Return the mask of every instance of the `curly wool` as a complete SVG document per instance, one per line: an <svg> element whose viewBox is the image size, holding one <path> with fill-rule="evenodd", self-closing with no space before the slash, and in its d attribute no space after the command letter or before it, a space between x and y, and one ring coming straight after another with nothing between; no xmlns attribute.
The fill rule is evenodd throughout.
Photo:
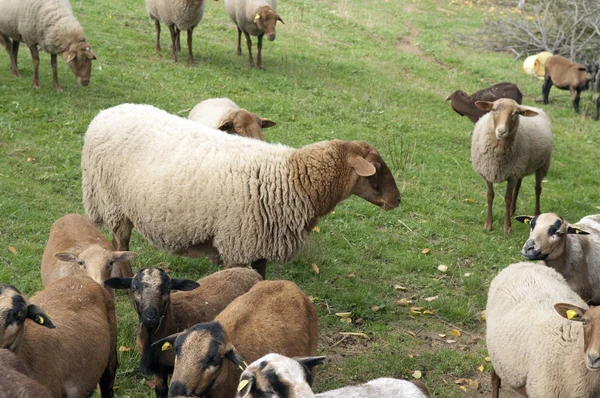
<svg viewBox="0 0 600 398"><path fill-rule="evenodd" d="M151 19L156 20L168 25L174 25L180 30L188 30L197 26L201 20L203 16L205 5L205 0L146 0L146 8L148 14Z"/></svg>

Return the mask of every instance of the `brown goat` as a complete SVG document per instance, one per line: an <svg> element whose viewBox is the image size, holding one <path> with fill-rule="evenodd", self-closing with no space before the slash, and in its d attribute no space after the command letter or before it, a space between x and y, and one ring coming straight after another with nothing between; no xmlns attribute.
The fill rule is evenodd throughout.
<svg viewBox="0 0 600 398"><path fill-rule="evenodd" d="M154 343L152 347L159 347L164 350L174 348L176 354L174 371L170 387L171 395L180 395L209 396L213 398L234 398L240 376L245 366L245 360L251 362L269 353L273 352L288 356L312 356L316 355L318 335L316 311L313 304L297 285L288 281L264 281L256 284L249 292L238 298L217 316L213 322L197 324L182 333L170 336Z"/></svg>
<svg viewBox="0 0 600 398"><path fill-rule="evenodd" d="M3 377L0 377L0 398L15 398L19 397L28 398L51 398L50 394L45 387L30 377L28 372L21 360L12 352L6 349L0 349L0 373Z"/></svg>
<svg viewBox="0 0 600 398"><path fill-rule="evenodd" d="M509 98L515 100L518 104L522 104L522 94L515 84L507 82L501 82L480 90L474 93L470 96L462 90L458 90L449 95L446 101L451 100L450 104L453 110L461 116L465 116L475 123L487 112L476 106L474 102L483 101L493 102L501 98Z"/></svg>
<svg viewBox="0 0 600 398"><path fill-rule="evenodd" d="M140 321L137 332L136 343L138 350L142 355L140 366L141 370L154 374L156 397L166 397L168 392L168 377L173 371L175 355L172 351L163 352L151 349L151 344L162 338L181 331L197 323L211 321L232 301L246 292L255 284L263 279L255 271L247 268L233 268L217 272L196 282L182 279L170 278L165 271L150 266L141 270L132 278L112 278L106 281L106 285L118 289L131 289L134 306L138 313ZM170 293L171 290L184 290L179 292Z"/></svg>
<svg viewBox="0 0 600 398"><path fill-rule="evenodd" d="M550 90L553 85L562 90L569 90L575 112L579 113L580 92L588 89L591 77L586 67L580 64L572 62L560 55L553 55L546 60L545 67L545 80L542 88L544 104L549 104L548 98Z"/></svg>
<svg viewBox="0 0 600 398"><path fill-rule="evenodd" d="M137 256L136 252L125 251L114 251L113 245L109 241L98 229L92 221L78 214L68 214L55 221L50 229L49 238L42 258L41 269L42 281L45 285L64 276L85 274L104 287L104 281L112 276L131 276L131 269L128 262Z"/></svg>

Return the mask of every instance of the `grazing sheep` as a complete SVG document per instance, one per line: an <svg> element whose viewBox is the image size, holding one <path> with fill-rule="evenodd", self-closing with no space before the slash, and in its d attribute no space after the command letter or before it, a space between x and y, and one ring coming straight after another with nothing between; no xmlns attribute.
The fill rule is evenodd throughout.
<svg viewBox="0 0 600 398"><path fill-rule="evenodd" d="M264 356L253 362L245 369L241 376L236 398L267 398L273 396L280 398L309 398L313 397L334 398L422 398L430 397L428 391L423 383L389 378L380 378L361 385L346 387L321 393L315 395L311 389L312 375L311 368L322 363L325 357L292 358L272 353Z"/></svg>
<svg viewBox="0 0 600 398"><path fill-rule="evenodd" d="M569 397L586 398L597 397L600 391L600 307L589 309L583 301L568 285L562 276L553 269L543 265L521 262L507 267L494 278L490 286L486 310L486 339L487 347L494 369L492 373L492 397L497 398L502 381L523 395L532 398L557 397Z"/></svg>
<svg viewBox="0 0 600 398"><path fill-rule="evenodd" d="M553 55L546 60L545 67L545 80L542 88L543 94L543 100L544 104L549 104L548 98L550 90L553 84L558 88L562 90L569 90L575 112L579 113L580 92L588 89L591 76L585 66L570 61L565 57L558 55Z"/></svg>
<svg viewBox="0 0 600 398"><path fill-rule="evenodd" d="M188 59L188 64L194 64L193 50L192 45L192 32L202 19L205 6L205 0L177 0L173 1L159 0L146 0L146 8L149 16L155 23L156 37L155 52L161 51L160 42L161 22L168 26L171 34L172 50L172 59L178 63L177 54L180 49L180 31L187 31Z"/></svg>
<svg viewBox="0 0 600 398"><path fill-rule="evenodd" d="M132 278L112 278L106 281L106 285L119 289L131 289L134 307L138 313L139 319L136 341L137 348L142 355L139 369L154 374L156 397L166 397L168 392L168 376L173 372L174 354L171 350L163 352L151 349L151 344L162 338L181 331L197 323L211 321L233 300L246 292L262 278L254 271L247 268L233 268L214 273L196 282L188 280L172 278L162 269L148 267L141 270ZM170 294L170 290L181 291Z"/></svg>
<svg viewBox="0 0 600 398"><path fill-rule="evenodd" d="M452 93L446 100L451 100L450 104L453 110L460 115L468 117L474 124L487 112L477 107L474 102L481 101L488 101L492 102L501 98L511 98L521 105L522 101L522 94L515 84L506 82L502 82L478 91L469 96L466 92L459 90Z"/></svg>
<svg viewBox="0 0 600 398"><path fill-rule="evenodd" d="M0 398L51 398L50 394L45 387L30 377L28 372L21 360L12 352L6 349L0 349L0 373L3 377L0 377Z"/></svg>
<svg viewBox="0 0 600 398"><path fill-rule="evenodd" d="M552 267L564 277L574 291L581 296L584 301L600 304L600 243L600 214L587 216L574 225L570 224L560 216L554 213L543 213L536 217L526 216L521 216L514 218L518 221L530 225L530 234L521 251L523 257L529 260L543 260L547 266Z"/></svg>
<svg viewBox="0 0 600 398"><path fill-rule="evenodd" d="M29 307L21 294L15 288L5 285L0 294L0 325L8 324L0 338L4 343L1 348L8 348L14 351L24 364L31 377L46 387L53 397L77 397L90 396L99 382L102 397L113 397L113 387L117 364L117 355L116 351L117 337L115 309L113 299L107 291L87 276L68 276L55 281L30 298L30 302L38 306L38 311L33 317L37 323L48 327L46 328L35 327L27 321L23 324L25 313L29 314ZM18 342L14 340L15 329L20 329L21 337ZM51 323L44 311L52 315Z"/></svg>
<svg viewBox="0 0 600 398"><path fill-rule="evenodd" d="M92 121L86 133L82 157L83 196L86 212L95 223L104 223L111 230L118 250L128 250L131 232L134 227L151 243L172 253L194 257L219 254L228 265L254 262L253 266L264 278L267 259L283 263L290 261L303 246L308 235L320 218L332 211L339 202L354 194L388 211L400 205L400 195L391 172L375 148L364 142L335 140L313 144L297 149L223 133L146 105L125 104L100 112Z"/></svg>
<svg viewBox="0 0 600 398"><path fill-rule="evenodd" d="M262 128L268 128L277 124L269 119L261 118L257 115L239 107L232 101L227 98L215 98L202 101L191 110L188 117L189 119L231 134L262 140L264 141L264 136L262 132Z"/></svg>
<svg viewBox="0 0 600 398"><path fill-rule="evenodd" d="M57 68L57 55L61 56L77 77L79 85L87 86L90 82L92 62L96 57L88 44L82 27L73 15L71 7L68 0L0 0L0 33L11 62L11 72L16 77L20 76L17 67L17 55L20 42L26 43L31 52L34 67L33 78L34 87L39 88L38 68L39 62L38 46L44 51L51 54L51 64L53 72L53 86L56 91L62 91L58 81Z"/></svg>
<svg viewBox="0 0 600 398"><path fill-rule="evenodd" d="M236 299L211 322L198 324L179 334L172 335L156 342L151 346L176 350L175 366L170 388L170 395L182 395L209 396L213 398L234 398L240 376L245 366L245 360L253 361L270 352L275 352L290 356L310 356L316 354L318 337L316 309L310 300L294 283L287 281L263 281L257 283L250 291Z"/></svg>
<svg viewBox="0 0 600 398"><path fill-rule="evenodd" d="M276 25L277 21L284 22L276 11L276 0L224 0L226 10L232 21L236 23L238 34L237 56L241 56L241 34L244 33L248 49L249 57L249 65L252 69L255 66L252 54L252 47L251 36L258 36L257 55L257 61L256 66L259 70L263 68L261 54L263 37L265 33L269 41L275 40L276 34Z"/></svg>
<svg viewBox="0 0 600 398"><path fill-rule="evenodd" d="M542 189L541 184L550 166L552 147L552 134L550 120L543 110L536 108L520 106L512 99L500 99L494 102L475 102L479 108L491 112L483 116L476 124L472 135L471 158L473 169L481 175L487 184L487 216L485 224L485 230L491 230L492 224L492 209L494 196L493 183L507 181L505 200L504 233L511 233L511 217L516 209L517 198L523 177L535 172L536 180L536 198L535 215L540 214L540 197Z"/></svg>
<svg viewBox="0 0 600 398"><path fill-rule="evenodd" d="M90 220L78 214L68 214L55 221L50 230L49 238L42 259L41 268L42 282L46 285L55 280L68 275L85 274L104 287L104 281L112 276L126 276L130 268L127 264L121 267L120 262L129 261L136 257L136 253L127 251L121 252L114 251L112 245Z"/></svg>

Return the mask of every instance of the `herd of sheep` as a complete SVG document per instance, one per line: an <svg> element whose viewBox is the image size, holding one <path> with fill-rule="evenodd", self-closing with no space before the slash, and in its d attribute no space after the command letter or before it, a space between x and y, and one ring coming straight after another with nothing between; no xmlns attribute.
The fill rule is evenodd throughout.
<svg viewBox="0 0 600 398"><path fill-rule="evenodd" d="M339 203L354 194L383 209L392 210L400 206L401 196L392 173L377 150L366 142L334 140L294 148L265 142L262 130L276 123L242 108L226 97L201 101L185 119L149 105L124 104L100 111L87 128L81 158L83 200L86 216L70 213L53 222L39 271L45 288L28 299L14 286L0 283L0 397L84 397L99 389L102 397L112 397L117 367L117 322L113 290L126 291L139 318L135 343L141 355L140 371L153 375L156 396L204 396L216 398L398 397L419 398L430 396L424 383L385 378L315 395L311 388L315 370L326 358L317 356L318 326L317 310L307 295L294 282L266 279L266 262L288 263L297 255L320 218L332 212ZM492 229L493 184L506 181L504 232L509 234L523 177L535 173L535 215L514 218L531 226L530 236L521 249L524 258L541 262L511 264L495 277L488 292L486 342L492 364L492 395L498 397L501 381L528 397L594 397L600 394L600 312L589 305L600 301L600 215L591 215L572 225L555 213L540 213L541 182L550 169L553 138L550 118L542 109L522 105L522 94L515 84L503 82L469 95L459 90L448 97L454 110L474 122L471 150L472 167L487 183L487 215L484 228ZM66 0L0 0L0 41L8 51L12 75L19 76L17 59L20 42L28 44L34 63L34 86L38 88L38 47L51 54L54 88L59 91L56 60L60 54L83 86L89 84L94 54ZM139 254L128 249L133 228L153 245L173 254L191 257L208 257L215 263L223 262L226 268L196 281L176 278L157 267L144 267L134 274L129 262ZM146 0L147 11L156 28L156 51L160 51L161 22L170 28L174 61L180 48L180 31L187 30L188 62L193 63L192 32L203 17L205 0ZM274 0L225 0L225 7L238 29L238 56L243 32L247 41L250 67L254 66L250 36L258 36L257 68L261 68L262 37L275 40L275 24L281 20ZM552 85L571 91L574 110L578 112L580 92L588 87L591 78L586 68L555 54L545 62L544 104ZM112 243L97 228L104 224L112 235Z"/></svg>

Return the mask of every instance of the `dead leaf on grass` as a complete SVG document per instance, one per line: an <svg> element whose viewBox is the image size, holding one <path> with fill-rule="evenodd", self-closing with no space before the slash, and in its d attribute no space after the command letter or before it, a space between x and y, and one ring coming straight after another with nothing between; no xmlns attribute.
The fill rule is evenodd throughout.
<svg viewBox="0 0 600 398"><path fill-rule="evenodd" d="M11 253L16 254L17 252L16 248L12 246L8 246L8 249Z"/></svg>
<svg viewBox="0 0 600 398"><path fill-rule="evenodd" d="M407 289L407 288L398 284L394 286L394 289L397 290L406 291Z"/></svg>
<svg viewBox="0 0 600 398"><path fill-rule="evenodd" d="M413 371L412 377L416 379L420 379L422 376L422 375L421 371L417 370L414 373Z"/></svg>
<svg viewBox="0 0 600 398"><path fill-rule="evenodd" d="M442 264L437 267L437 269L441 272L445 272L443 273L447 272L448 268L448 266L444 264Z"/></svg>
<svg viewBox="0 0 600 398"><path fill-rule="evenodd" d="M320 272L319 268L314 262L312 265L311 263L311 268L314 273L318 275Z"/></svg>
<svg viewBox="0 0 600 398"><path fill-rule="evenodd" d="M483 372L485 368L484 365L480 365L477 369L481 372Z"/></svg>
<svg viewBox="0 0 600 398"><path fill-rule="evenodd" d="M411 313L414 314L421 314L422 312L425 308L423 307L411 307L410 310Z"/></svg>
<svg viewBox="0 0 600 398"><path fill-rule="evenodd" d="M426 248L422 249L421 253L424 254L428 254L430 253L432 249L430 248Z"/></svg>
<svg viewBox="0 0 600 398"><path fill-rule="evenodd" d="M313 229L314 232L319 233L321 232L321 230L319 226L315 226Z"/></svg>
<svg viewBox="0 0 600 398"><path fill-rule="evenodd" d="M360 337L364 338L369 339L369 337L367 334L359 332L340 332L341 335L348 336Z"/></svg>
<svg viewBox="0 0 600 398"><path fill-rule="evenodd" d="M455 328L456 329L452 329L449 333L454 336L459 337L461 336L461 334L460 330Z"/></svg>
<svg viewBox="0 0 600 398"><path fill-rule="evenodd" d="M412 303L412 300L409 300L405 298L402 298L396 301L396 305L407 306Z"/></svg>
<svg viewBox="0 0 600 398"><path fill-rule="evenodd" d="M428 297L424 299L424 300L428 302L432 302L438 299L438 296L431 296L433 297Z"/></svg>
<svg viewBox="0 0 600 398"><path fill-rule="evenodd" d="M434 313L434 311L432 310L424 310L422 313L422 314L427 315L433 315Z"/></svg>
<svg viewBox="0 0 600 398"><path fill-rule="evenodd" d="M372 306L371 309L372 311L376 312L380 310L381 308L381 307L374 305L376 306Z"/></svg>
<svg viewBox="0 0 600 398"><path fill-rule="evenodd" d="M417 338L417 336L415 332L411 331L407 331L407 335L408 334L413 337L416 338Z"/></svg>
<svg viewBox="0 0 600 398"><path fill-rule="evenodd" d="M131 347L129 346L120 346L119 348L119 352L129 352L131 349Z"/></svg>
<svg viewBox="0 0 600 398"><path fill-rule="evenodd" d="M486 310L482 310L484 311L481 311L481 319L485 321L486 319Z"/></svg>

